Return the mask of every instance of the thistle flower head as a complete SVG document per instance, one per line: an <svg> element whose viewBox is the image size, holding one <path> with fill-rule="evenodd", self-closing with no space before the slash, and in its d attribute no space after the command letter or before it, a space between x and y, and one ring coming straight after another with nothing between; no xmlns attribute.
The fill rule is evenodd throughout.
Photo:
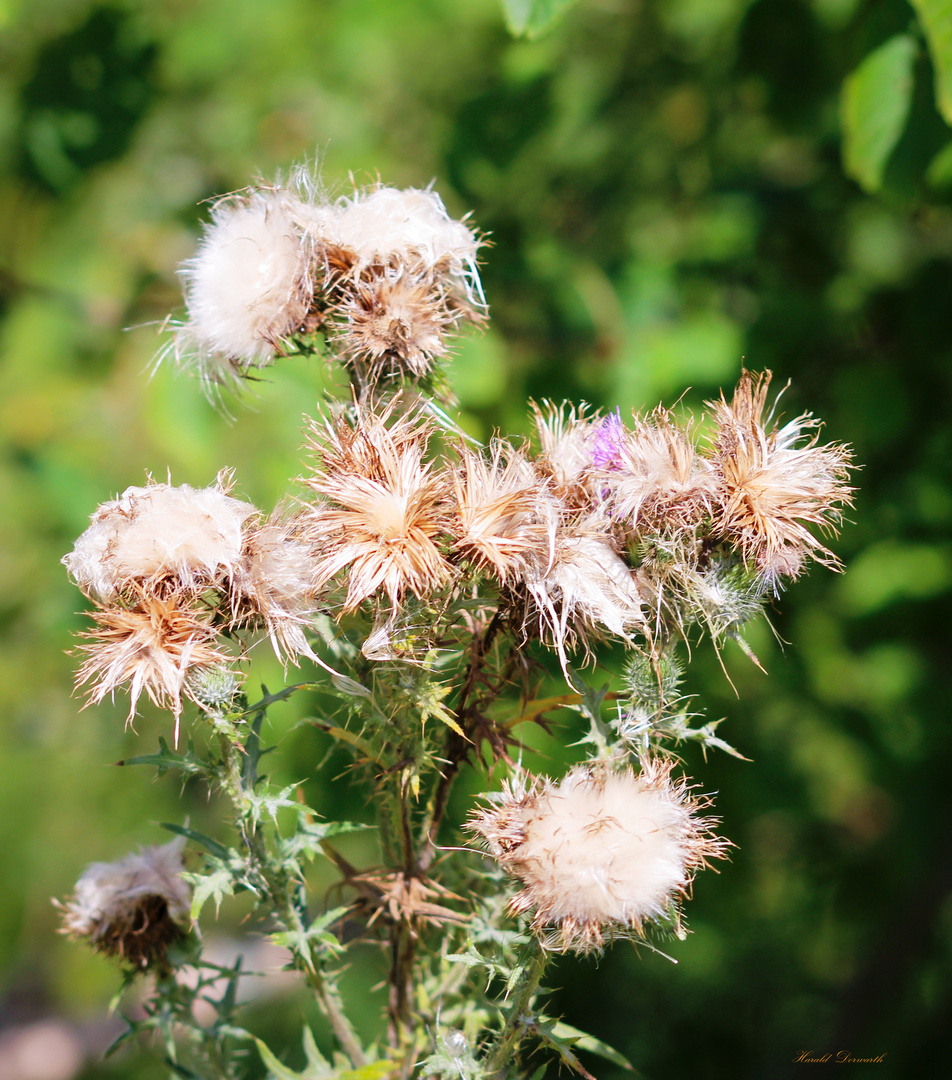
<svg viewBox="0 0 952 1080"><path fill-rule="evenodd" d="M204 379L215 384L271 362L282 338L299 326L306 316L313 290L310 277L311 243L299 224L306 211L289 191L275 187L229 196L217 201L212 210L212 218L195 256L182 267L189 319L179 332L178 353L193 351Z"/></svg>
<svg viewBox="0 0 952 1080"><path fill-rule="evenodd" d="M139 698L144 691L157 706L170 709L176 717L175 739L177 743L179 718L188 675L197 669L227 663L231 658L216 647L217 632L205 616L194 611L177 596L161 597L142 592L133 607L111 607L94 611L92 616L97 625L96 629L83 635L90 642L79 648L86 658L76 677L77 687L92 683L88 704L98 703L128 683L130 699L129 720L134 716Z"/></svg>
<svg viewBox="0 0 952 1080"><path fill-rule="evenodd" d="M155 484L128 488L118 500L102 504L92 516L92 523L77 541L74 550L62 560L78 585L90 598L108 603L129 589L146 588L153 592L172 591L199 592L232 571L239 561L242 545L242 525L256 512L253 506L227 495L229 475L221 472L215 486L197 490L187 485Z"/></svg>
<svg viewBox="0 0 952 1080"><path fill-rule="evenodd" d="M399 266L368 274L344 290L334 312L339 320L337 335L343 359L351 365L364 364L368 369L368 378L374 382L385 376L406 373L419 377L429 372L435 363L448 355L452 332L463 316L463 310L451 301L438 280L429 275L419 276Z"/></svg>
<svg viewBox="0 0 952 1080"><path fill-rule="evenodd" d="M384 263L399 262L430 270L439 267L449 274L465 279L475 274L475 260L481 242L465 222L451 219L438 194L430 189L399 189L380 187L367 192L358 192L338 205L333 221L325 226L325 239L355 252L358 269L376 262Z"/></svg>
<svg viewBox="0 0 952 1080"><path fill-rule="evenodd" d="M541 406L533 402L532 409L541 451L537 464L539 471L550 480L557 495L570 507L588 507L593 498L588 482L595 451L598 447L603 454L607 447L603 430L604 420L586 416L586 406L555 405L544 401Z"/></svg>
<svg viewBox="0 0 952 1080"><path fill-rule="evenodd" d="M575 533L565 530L557 536L555 555L549 567L530 572L525 579L525 586L536 604L544 633L558 651L564 667L567 662L565 650L578 642L587 647L590 638L601 638L609 634L625 638L636 625L643 624L642 600L635 575L617 552L608 536L583 531Z"/></svg>
<svg viewBox="0 0 952 1080"><path fill-rule="evenodd" d="M648 421L636 418L634 430L614 433L614 451L609 467L600 471L599 484L612 505L612 516L635 530L647 528L665 533L695 530L700 522L710 514L716 488L712 469L707 461L697 453L687 434L676 425L668 412L660 407Z"/></svg>
<svg viewBox="0 0 952 1080"><path fill-rule="evenodd" d="M710 404L717 426L713 449L720 490L720 510L716 527L739 547L745 561L759 572L767 584L775 584L781 576L797 577L808 557L835 567L838 560L811 532L810 525L833 531L842 516L842 507L852 504L852 489L847 482L852 454L841 444L816 445L818 423L805 413L781 427L771 423L773 410L765 416L771 373L754 376L745 371L730 403L723 397Z"/></svg>
<svg viewBox="0 0 952 1080"><path fill-rule="evenodd" d="M63 906L63 932L75 939L83 940L105 955L117 957L136 968L144 969L164 959L169 947L187 934L192 890L182 877L182 839L177 839L164 846L149 847L115 862L91 864L77 882L73 896Z"/></svg>
<svg viewBox="0 0 952 1080"><path fill-rule="evenodd" d="M495 442L489 460L465 446L460 447L460 462L453 479L457 507L448 527L456 538L455 549L478 568L488 570L504 585L528 572L530 567L544 569L552 564L559 513L558 504L539 480L524 454L505 443Z"/></svg>
<svg viewBox="0 0 952 1080"><path fill-rule="evenodd" d="M442 532L445 515L446 480L424 458L430 433L428 425L413 417L393 418L393 407L380 415L359 407L355 424L312 425L311 447L321 460L317 470L304 481L323 498L307 515L306 537L321 553L315 570L320 587L348 568L347 592L342 609L348 613L381 588L395 607L407 592L423 598L448 581L452 572L435 540Z"/></svg>
<svg viewBox="0 0 952 1080"><path fill-rule="evenodd" d="M234 624L239 626L250 621L263 623L278 657L286 661L298 656L313 656L303 630L316 612L319 587L317 572L318 559L312 543L305 535L306 524L301 516L284 517L279 511L268 521L249 531L246 536L241 561L231 581L229 594Z"/></svg>
<svg viewBox="0 0 952 1080"><path fill-rule="evenodd" d="M478 812L467 826L482 837L488 849L506 871L524 886L509 903L513 914L532 913L531 927L550 949L592 952L618 936L644 936L646 923L670 925L682 937L679 908L698 869L707 865L709 859L724 857L727 843L713 834L714 820L697 816L710 801L690 796L685 780L671 778L672 762L657 758L644 761L639 772L577 766L559 784L546 779L527 788L507 787L498 803Z"/></svg>

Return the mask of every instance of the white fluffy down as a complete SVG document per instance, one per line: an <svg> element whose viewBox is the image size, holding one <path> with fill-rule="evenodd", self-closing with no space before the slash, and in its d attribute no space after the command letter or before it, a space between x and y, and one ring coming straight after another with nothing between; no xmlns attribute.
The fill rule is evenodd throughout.
<svg viewBox="0 0 952 1080"><path fill-rule="evenodd" d="M129 487L118 500L102 504L92 516L92 525L78 538L74 550L62 560L80 588L90 596L104 603L114 598L128 582L144 582L157 577L177 577L184 588L207 584L223 572L230 573L238 563L242 549L242 525L256 510L254 506L226 495L219 487L195 489L187 485L152 484L146 487Z"/></svg>
<svg viewBox="0 0 952 1080"><path fill-rule="evenodd" d="M115 862L91 864L80 878L67 908L66 927L72 933L94 940L113 923L123 919L134 910L145 897L156 896L165 900L170 918L177 923L188 922L192 892L180 875L184 869L181 858L184 840L176 839L165 845L149 847Z"/></svg>
<svg viewBox="0 0 952 1080"><path fill-rule="evenodd" d="M402 190L382 186L367 194L358 193L340 204L335 215L324 224L324 240L356 251L360 265L366 265L378 259L415 256L429 268L445 259L452 273L465 274L472 271L479 244L475 235L464 223L450 218L438 194L431 190L410 189Z"/></svg>
<svg viewBox="0 0 952 1080"><path fill-rule="evenodd" d="M223 201L213 209L213 218L195 256L183 267L189 320L186 330L202 350L223 355L247 366L261 365L273 359L276 341L290 332L304 319L310 299L309 266L309 244L297 223L303 209L287 191L257 191L244 201Z"/></svg>
<svg viewBox="0 0 952 1080"><path fill-rule="evenodd" d="M690 827L690 809L631 773L619 773L597 780L584 770L570 773L561 783L542 793L522 810L525 839L518 850L518 872L550 922L568 919L598 923L636 924L661 913L672 896L682 890L690 880L689 851L683 841Z"/></svg>

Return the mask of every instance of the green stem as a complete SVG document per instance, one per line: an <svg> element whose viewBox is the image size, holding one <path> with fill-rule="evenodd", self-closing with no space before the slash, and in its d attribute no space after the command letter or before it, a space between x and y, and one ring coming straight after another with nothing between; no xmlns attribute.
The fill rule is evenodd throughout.
<svg viewBox="0 0 952 1080"><path fill-rule="evenodd" d="M534 1018L529 1014L533 998L537 992L549 956L538 940L533 939L530 952L514 992L508 1016L497 1043L489 1057L486 1068L486 1077L502 1080L507 1075L511 1061L529 1025Z"/></svg>
<svg viewBox="0 0 952 1080"><path fill-rule="evenodd" d="M302 940L307 928L298 904L292 894L293 884L283 869L275 867L267 849L264 837L254 821L249 819L241 762L241 749L225 736L221 736L223 770L222 775L223 784L236 809L239 829L278 917L288 932ZM347 1016L336 984L323 973L308 954L295 950L293 954L294 965L305 977L342 1048L355 1069L366 1065L366 1059L353 1027Z"/></svg>

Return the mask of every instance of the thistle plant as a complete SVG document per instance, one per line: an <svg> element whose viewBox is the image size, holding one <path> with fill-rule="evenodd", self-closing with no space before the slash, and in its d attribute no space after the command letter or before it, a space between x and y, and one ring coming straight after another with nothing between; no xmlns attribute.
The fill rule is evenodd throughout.
<svg viewBox="0 0 952 1080"><path fill-rule="evenodd" d="M166 350L218 397L278 361L337 364L347 376L347 392L315 408L298 476L286 503L266 512L239 498L240 482L226 469L205 489L150 481L98 509L64 563L93 606L77 681L93 704L125 690L133 717L143 694L173 715L172 741L132 762L202 780L229 811L220 839L178 823L172 844L88 869L64 907L64 931L120 961L128 980L152 976L144 1017L130 1021L128 1036L156 1030L173 1075L210 1078L273 1077L505 1077L531 1071L528 1055L543 1045L584 1076L579 1046L619 1059L615 1051L545 1016L543 981L547 961L561 952L598 953L621 938L644 945L687 934L682 908L697 872L727 855L730 844L674 752L684 739L736 753L678 692L688 641L742 639L744 626L812 561L837 566L824 542L850 501L848 449L819 442L817 422L808 414L780 423L768 373L747 373L696 420L658 408L626 418L567 403L534 403L535 439L477 445L453 419L453 396L443 366L457 335L489 318L476 267L483 240L469 222L451 220L435 191L375 187L332 203L303 171L290 184L251 189L218 201L196 255L183 267L187 312ZM305 1029L306 1069L295 1074L245 1025L236 1003L242 972L204 961L202 936L223 898L242 891L252 895L261 927L282 947L328 1021L337 1045L328 1059ZM280 788L261 772L271 705L317 686L338 708L312 720L348 753L351 777L376 810L379 862L353 866L335 838L356 826L322 818L304 804L298 785ZM543 722L559 706L582 714L587 758L562 776L534 775L524 767L519 725ZM388 986L386 1016L374 1030L359 1030L339 983L350 953L372 949ZM263 635L302 678L254 700L249 647ZM612 693L589 685L583 673L610 641L628 654ZM463 822L450 819L450 793L463 769L475 771L485 790ZM337 881L325 896L309 889L306 865L324 859ZM549 653L563 692L540 697ZM210 1025L194 1007L201 997L214 1001L217 1019Z"/></svg>

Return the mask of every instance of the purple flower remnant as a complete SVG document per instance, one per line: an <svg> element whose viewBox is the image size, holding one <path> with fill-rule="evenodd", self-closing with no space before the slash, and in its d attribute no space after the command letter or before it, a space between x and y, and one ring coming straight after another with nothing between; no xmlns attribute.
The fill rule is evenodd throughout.
<svg viewBox="0 0 952 1080"><path fill-rule="evenodd" d="M592 455L592 465L598 469L614 470L620 468L620 452L624 431L619 409L602 419L595 433L594 444Z"/></svg>

